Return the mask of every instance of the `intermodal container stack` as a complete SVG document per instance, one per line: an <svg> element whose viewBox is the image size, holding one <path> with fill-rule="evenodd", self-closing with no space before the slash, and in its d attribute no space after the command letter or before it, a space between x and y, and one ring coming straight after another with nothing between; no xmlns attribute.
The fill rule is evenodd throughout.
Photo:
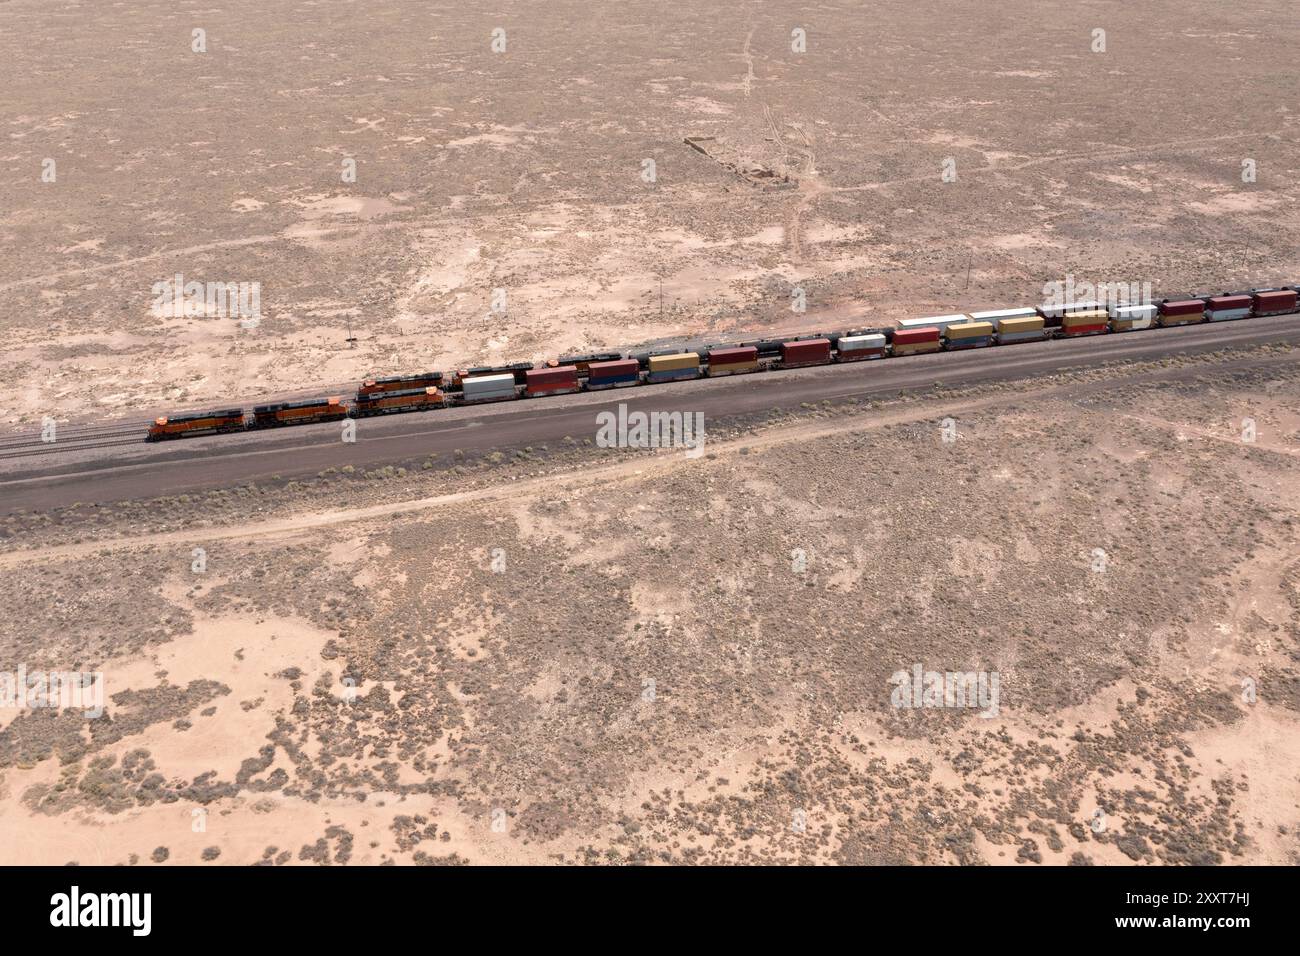
<svg viewBox="0 0 1300 956"><path fill-rule="evenodd" d="M1027 316L1010 317L999 319L996 324L996 337L999 344L1009 344L1027 341L1042 340L1046 335L1043 318L1030 309Z"/></svg>
<svg viewBox="0 0 1300 956"><path fill-rule="evenodd" d="M1154 304L1118 306L1111 317L1110 326L1112 331L1119 332L1141 330L1150 328L1157 314L1157 308Z"/></svg>
<svg viewBox="0 0 1300 956"><path fill-rule="evenodd" d="M1102 309L1074 312L1066 312L1061 318L1061 336L1076 336L1096 334L1106 332L1109 327L1109 313Z"/></svg>
<svg viewBox="0 0 1300 956"><path fill-rule="evenodd" d="M700 359L698 354L693 352L684 352L665 355L651 356L648 360L647 381L654 383L698 378L700 374Z"/></svg>
<svg viewBox="0 0 1300 956"><path fill-rule="evenodd" d="M582 355L563 356L556 362L556 366L574 365L578 370L580 375L587 374L592 363L617 361L623 358L622 353L614 352L610 353L594 353Z"/></svg>
<svg viewBox="0 0 1300 956"><path fill-rule="evenodd" d="M1043 317L1047 328L1057 328L1063 326L1064 317L1072 313L1090 312L1105 309L1104 304L1092 300L1066 303L1057 301L1048 302L1036 308L1036 313Z"/></svg>
<svg viewBox="0 0 1300 956"><path fill-rule="evenodd" d="M636 359L631 358L589 363L587 386L588 390L595 390L637 384L640 377L640 365Z"/></svg>
<svg viewBox="0 0 1300 956"><path fill-rule="evenodd" d="M993 323L984 321L980 322L971 321L949 325L945 331L948 350L956 350L992 346L994 328Z"/></svg>
<svg viewBox="0 0 1300 956"><path fill-rule="evenodd" d="M1243 319L1250 316L1253 308L1253 297L1248 294L1215 296L1208 299L1206 311L1209 321L1213 322Z"/></svg>
<svg viewBox="0 0 1300 956"><path fill-rule="evenodd" d="M857 361L884 358L886 350L886 336L881 333L871 333L867 334L839 336L837 343L837 357L839 362Z"/></svg>
<svg viewBox="0 0 1300 956"><path fill-rule="evenodd" d="M1254 315L1259 316L1268 316L1292 313L1297 311L1297 292L1292 289L1282 289L1257 292L1253 294L1254 306Z"/></svg>
<svg viewBox="0 0 1300 956"><path fill-rule="evenodd" d="M534 369L526 372L525 383L525 394L529 396L570 393L580 391L577 368L573 364L551 368Z"/></svg>
<svg viewBox="0 0 1300 956"><path fill-rule="evenodd" d="M783 342L781 349L781 362L783 367L790 368L826 364L831 363L830 342L825 338L809 339Z"/></svg>
<svg viewBox="0 0 1300 956"><path fill-rule="evenodd" d="M461 382L463 401L467 403L497 401L517 398L515 375L511 373L496 374L464 377Z"/></svg>
<svg viewBox="0 0 1300 956"><path fill-rule="evenodd" d="M1038 317L1038 310L1032 307L1017 308L988 311L973 313L969 316L972 321L984 321L991 322L997 331L1002 332L1001 323L1008 320Z"/></svg>
<svg viewBox="0 0 1300 956"><path fill-rule="evenodd" d="M1161 326L1175 326L1196 323L1204 321L1205 302L1199 298L1188 300L1165 300L1160 303L1158 309L1158 321Z"/></svg>
<svg viewBox="0 0 1300 956"><path fill-rule="evenodd" d="M710 349L707 354L708 376L715 377L757 371L759 367L757 348L752 346Z"/></svg>
<svg viewBox="0 0 1300 956"><path fill-rule="evenodd" d="M940 331L939 327L930 327L901 329L894 331L892 346L894 356L899 356L939 351L942 347L940 339Z"/></svg>

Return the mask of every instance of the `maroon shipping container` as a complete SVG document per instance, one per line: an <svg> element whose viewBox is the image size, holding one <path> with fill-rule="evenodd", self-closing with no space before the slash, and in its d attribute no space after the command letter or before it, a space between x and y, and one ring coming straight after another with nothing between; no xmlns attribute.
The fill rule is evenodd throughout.
<svg viewBox="0 0 1300 956"><path fill-rule="evenodd" d="M1271 315L1295 312L1297 308L1297 292L1293 290L1280 290L1276 291L1262 292L1254 294L1254 306L1256 315Z"/></svg>
<svg viewBox="0 0 1300 956"><path fill-rule="evenodd" d="M936 327L925 327L921 328L896 330L893 335L893 344L898 345L913 345L939 341L941 331Z"/></svg>
<svg viewBox="0 0 1300 956"><path fill-rule="evenodd" d="M628 376L637 376L640 370L640 363L635 358L588 363L588 373L591 381L598 382L602 380L619 379Z"/></svg>
<svg viewBox="0 0 1300 956"><path fill-rule="evenodd" d="M576 366L571 365L554 368L533 369L526 373L526 390L528 394L551 393L559 391L577 390L579 386Z"/></svg>
<svg viewBox="0 0 1300 956"><path fill-rule="evenodd" d="M1159 303L1159 311L1161 315L1172 316L1187 316L1200 314L1204 312L1205 304L1202 299L1165 302Z"/></svg>
<svg viewBox="0 0 1300 956"><path fill-rule="evenodd" d="M752 347L735 347L710 350L707 354L707 360L710 366L734 364L742 364L756 362L758 358L758 348Z"/></svg>
<svg viewBox="0 0 1300 956"><path fill-rule="evenodd" d="M829 340L824 338L797 341L783 342L781 346L782 363L787 366L799 365L828 364L831 360Z"/></svg>
<svg viewBox="0 0 1300 956"><path fill-rule="evenodd" d="M1229 295L1212 297L1208 300L1209 310L1213 312L1222 311L1228 311L1252 307L1253 301L1252 296L1243 294L1244 295Z"/></svg>

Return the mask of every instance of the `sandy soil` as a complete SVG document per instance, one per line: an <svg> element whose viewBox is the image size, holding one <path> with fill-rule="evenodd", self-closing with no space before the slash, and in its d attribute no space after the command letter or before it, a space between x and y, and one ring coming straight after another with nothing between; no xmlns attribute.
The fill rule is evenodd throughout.
<svg viewBox="0 0 1300 956"><path fill-rule="evenodd" d="M165 532L125 508L86 521L97 533L79 544L68 515L8 518L25 540L2 556L0 657L36 668L102 671L109 696L105 717L0 709L0 825L2 862L167 863L797 862L973 864L1300 863L1300 563L1294 544L1300 474L1300 373L1288 368L1227 375L1207 361L1194 377L1157 386L1034 393L994 388L839 412L817 410L711 443L705 458L584 451L383 479L331 476L313 505L286 492L263 494L232 517L219 497L186 500L191 530ZM914 667L998 674L1000 710L896 708L890 675ZM956 419L958 440L942 441L943 418ZM1255 420L1255 441L1241 441L1242 419ZM206 548L206 570L190 567L197 546Z"/></svg>
<svg viewBox="0 0 1300 956"><path fill-rule="evenodd" d="M1282 0L1157 0L1140 6L946 2L826 3L805 10L755 4L625 2L606 9L568 0L540 4L508 0L489 15L455 3L296 4L291 9L244 0L209 8L146 0L126 7L55 0L10 0L0 38L7 104L0 160L0 419L15 425L55 417L139 416L142 411L237 401L353 382L367 374L551 356L562 351L753 331L797 331L1035 301L1048 279L1152 283L1156 293L1299 280L1294 52L1300 31ZM154 285L180 274L188 281L260 283L261 324L245 329L236 316L156 313ZM791 179L791 188L757 186L756 169ZM686 146L686 137L712 137L709 156ZM806 292L807 312L790 311L795 286ZM794 28L807 32L806 53L791 51ZM494 27L506 30L506 51L491 52ZM192 30L206 30L206 53L192 51ZM1096 28L1106 30L1106 52L1091 52ZM1242 161L1254 160L1258 179L1242 182ZM955 162L956 182L941 181L945 160ZM492 310L493 289L506 291L504 311ZM346 159L356 160L356 181L342 180Z"/></svg>

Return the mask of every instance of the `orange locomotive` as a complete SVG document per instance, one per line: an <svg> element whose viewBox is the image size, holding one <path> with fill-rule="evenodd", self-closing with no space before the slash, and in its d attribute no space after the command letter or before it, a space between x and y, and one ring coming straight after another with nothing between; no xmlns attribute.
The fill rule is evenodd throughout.
<svg viewBox="0 0 1300 956"><path fill-rule="evenodd" d="M254 406L253 422L248 426L251 430L326 421L336 421L348 417L348 409L339 396L302 401Z"/></svg>
<svg viewBox="0 0 1300 956"><path fill-rule="evenodd" d="M145 440L156 441L199 434L222 434L245 429L244 413L242 409L232 409L204 412L178 416L163 416L156 418L149 429Z"/></svg>
<svg viewBox="0 0 1300 956"><path fill-rule="evenodd" d="M366 395L359 393L351 412L354 418L368 417L375 415L424 410L442 407L445 403L445 395L436 387L429 387L397 391L377 392Z"/></svg>

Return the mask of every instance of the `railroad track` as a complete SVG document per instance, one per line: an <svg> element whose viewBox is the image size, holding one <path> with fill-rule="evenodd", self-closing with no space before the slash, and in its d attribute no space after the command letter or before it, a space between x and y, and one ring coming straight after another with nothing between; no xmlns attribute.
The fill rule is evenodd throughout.
<svg viewBox="0 0 1300 956"><path fill-rule="evenodd" d="M28 433L0 438L0 460L53 455L99 448L142 443L144 434L143 425L136 423L125 423L108 427L98 426L64 426L56 429L54 441L44 441L38 433Z"/></svg>

